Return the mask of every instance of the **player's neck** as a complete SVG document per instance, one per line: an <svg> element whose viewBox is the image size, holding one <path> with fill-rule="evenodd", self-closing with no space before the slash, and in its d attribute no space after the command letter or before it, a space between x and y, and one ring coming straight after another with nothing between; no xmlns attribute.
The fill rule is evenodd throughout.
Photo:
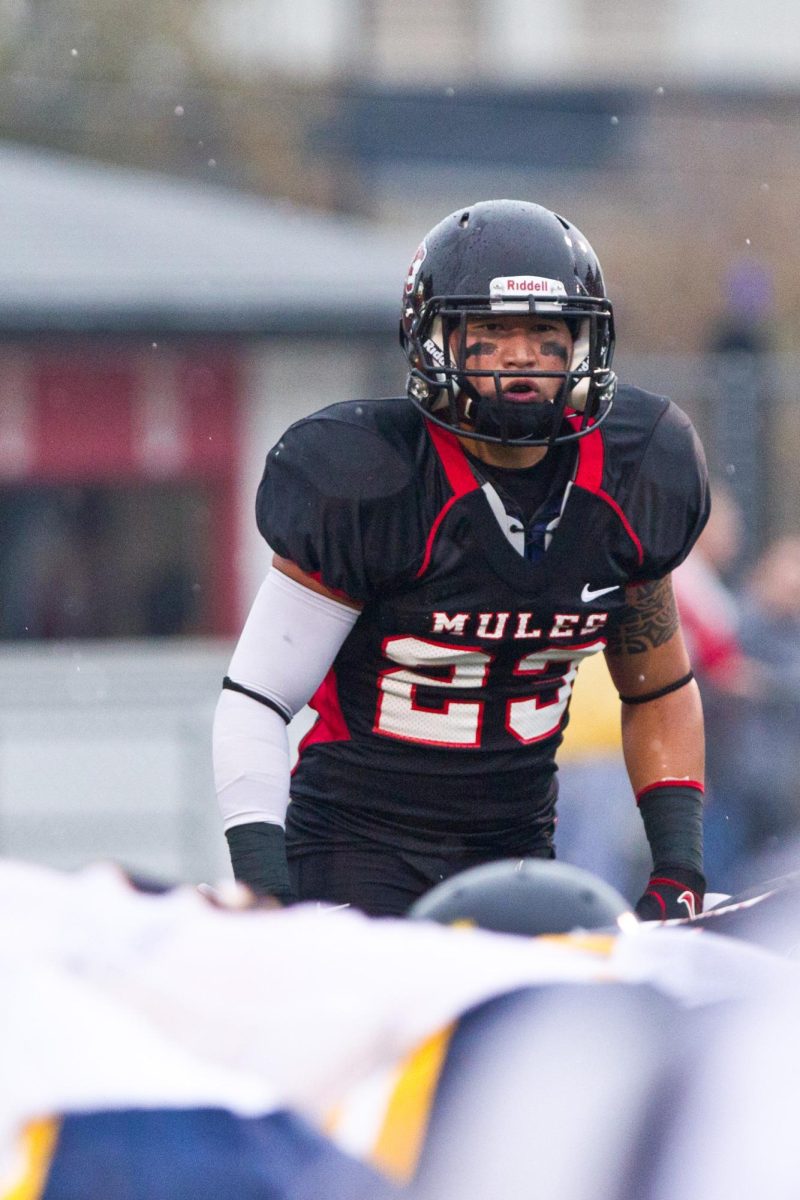
<svg viewBox="0 0 800 1200"><path fill-rule="evenodd" d="M544 446L509 446L464 438L460 440L465 450L473 456L488 465L510 469L518 469L534 466L544 458L548 448Z"/></svg>

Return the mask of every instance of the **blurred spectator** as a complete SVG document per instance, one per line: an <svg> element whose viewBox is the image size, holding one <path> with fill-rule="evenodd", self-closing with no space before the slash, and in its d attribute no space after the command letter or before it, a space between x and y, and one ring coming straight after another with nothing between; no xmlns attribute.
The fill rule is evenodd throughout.
<svg viewBox="0 0 800 1200"><path fill-rule="evenodd" d="M785 536L771 543L751 568L743 590L740 623L741 645L751 661L758 663L769 681L758 703L747 706L738 764L747 801L745 812L747 868L753 882L783 870L791 838L800 836L800 536Z"/></svg>
<svg viewBox="0 0 800 1200"><path fill-rule="evenodd" d="M760 691L760 670L745 657L739 638L739 602L729 582L739 558L743 528L741 512L732 494L725 484L717 480L712 483L712 511L706 527L689 557L674 573L674 581L683 627L694 669L698 677L722 693L751 698Z"/></svg>
<svg viewBox="0 0 800 1200"><path fill-rule="evenodd" d="M712 377L708 382L711 411L710 444L717 464L730 472L728 489L738 503L737 534L739 549L749 559L761 550L770 527L769 484L776 467L772 459L774 438L771 428L775 385L772 357L774 346L774 290L771 272L766 266L748 257L731 263L723 282L724 306L708 332L707 349L711 353Z"/></svg>
<svg viewBox="0 0 800 1200"><path fill-rule="evenodd" d="M770 324L774 306L774 288L771 272L762 264L751 259L742 259L731 264L724 281L725 308L711 332L709 348L718 354L736 351L756 355L768 353L771 347Z"/></svg>
<svg viewBox="0 0 800 1200"><path fill-rule="evenodd" d="M770 544L748 574L744 591L741 628L742 643L749 654L779 671L784 678L794 679L800 687L800 535L782 537Z"/></svg>
<svg viewBox="0 0 800 1200"><path fill-rule="evenodd" d="M674 572L674 586L690 657L701 690L706 724L707 793L705 862L710 888L730 893L746 884L739 872L748 842L749 810L753 800L743 775L744 735L751 710L766 699L768 677L763 665L746 654L740 635L741 612L736 594L728 582L739 557L743 526L741 513L728 487L720 480L712 485L712 510L708 524L688 559Z"/></svg>

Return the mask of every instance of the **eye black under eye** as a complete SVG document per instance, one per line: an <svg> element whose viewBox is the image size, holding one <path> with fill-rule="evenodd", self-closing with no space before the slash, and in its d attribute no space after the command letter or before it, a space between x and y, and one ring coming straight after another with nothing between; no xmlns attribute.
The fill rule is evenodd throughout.
<svg viewBox="0 0 800 1200"><path fill-rule="evenodd" d="M547 340L541 342L540 350L543 355L557 357L565 361L567 357L567 348L563 343L555 340Z"/></svg>
<svg viewBox="0 0 800 1200"><path fill-rule="evenodd" d="M496 343L489 341L482 342L478 341L467 345L465 349L465 357L480 356L493 353L497 348Z"/></svg>

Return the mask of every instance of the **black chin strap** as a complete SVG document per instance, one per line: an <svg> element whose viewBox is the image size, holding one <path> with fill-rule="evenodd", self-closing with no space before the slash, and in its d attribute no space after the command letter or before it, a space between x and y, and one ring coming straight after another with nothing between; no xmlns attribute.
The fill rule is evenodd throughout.
<svg viewBox="0 0 800 1200"><path fill-rule="evenodd" d="M564 380L557 397L552 401L516 402L506 399L503 395L501 373L495 373L495 399L489 399L481 394L466 380L460 381L457 401L455 397L455 381L448 381L448 388L459 412L459 421L467 421L472 432L478 435L484 433L505 443L525 444L523 439L536 439L536 444L553 445L561 428L568 399L568 379Z"/></svg>

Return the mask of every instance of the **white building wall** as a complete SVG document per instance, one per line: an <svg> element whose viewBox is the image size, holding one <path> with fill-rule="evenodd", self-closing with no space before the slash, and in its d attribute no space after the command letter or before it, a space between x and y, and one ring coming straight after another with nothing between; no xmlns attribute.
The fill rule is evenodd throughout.
<svg viewBox="0 0 800 1200"><path fill-rule="evenodd" d="M674 47L679 68L691 79L796 88L800 85L800 7L792 0L763 0L759 3L741 0L680 0L675 22Z"/></svg>
<svg viewBox="0 0 800 1200"><path fill-rule="evenodd" d="M208 0L199 9L198 33L221 59L238 69L328 79L343 75L383 83L457 87L489 82L516 86L650 83L655 87L678 83L728 82L796 85L800 78L800 6L787 0L658 0L561 0L556 4L532 0L310 0L298 5L288 0Z"/></svg>
<svg viewBox="0 0 800 1200"><path fill-rule="evenodd" d="M356 22L357 6L349 0L303 0L299 4L292 0L207 0L198 7L197 28L209 51L225 62L246 73L268 70L314 78L336 74L343 62L349 62L352 48L358 39Z"/></svg>
<svg viewBox="0 0 800 1200"><path fill-rule="evenodd" d="M0 675L5 683L0 695L0 856L19 858L70 870L98 860L112 860L125 868L162 882L211 882L230 877L229 861L213 786L211 733L214 709L233 646L226 641L190 639L180 641L6 645L0 649ZM291 758L314 714L306 709L289 728Z"/></svg>
<svg viewBox="0 0 800 1200"><path fill-rule="evenodd" d="M88 643L5 646L0 651L0 672L5 683L0 698L0 854L69 869L100 859L111 859L132 870L167 881L210 881L228 873L227 858L213 791L210 757L210 721L230 647L215 642Z"/></svg>

